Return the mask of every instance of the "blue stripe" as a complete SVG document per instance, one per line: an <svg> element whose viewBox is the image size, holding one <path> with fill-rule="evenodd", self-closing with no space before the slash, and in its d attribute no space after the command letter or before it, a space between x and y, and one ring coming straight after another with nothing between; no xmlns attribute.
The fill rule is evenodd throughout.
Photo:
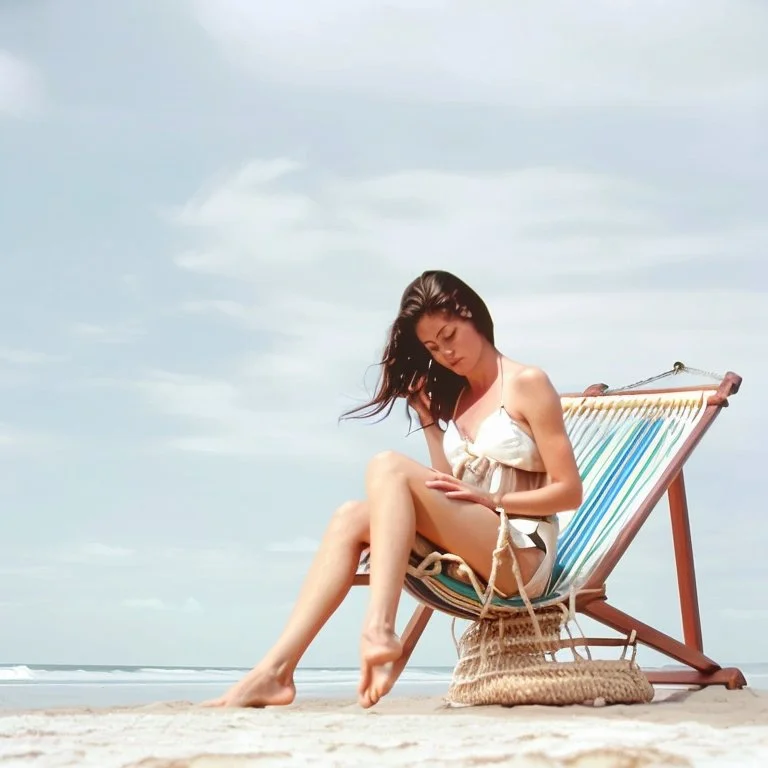
<svg viewBox="0 0 768 768"><path fill-rule="evenodd" d="M663 426L663 420L657 419L652 422L645 422L638 425L636 433L625 448L607 468L600 480L599 486L577 512L562 537L562 543L558 545L558 554L550 583L555 583L560 577L579 557L595 531L603 520L606 512L625 486L628 478L635 469L648 448Z"/></svg>
<svg viewBox="0 0 768 768"><path fill-rule="evenodd" d="M561 537L559 544L559 553L565 553L579 537L581 530L587 525L591 514L600 507L599 503L610 490L612 481L622 463L631 459L633 450L639 445L647 425L639 423L634 425L630 425L626 431L633 429L636 433L621 452L604 468L602 476L596 482L591 493L576 513ZM604 441L603 448L615 437L616 430ZM626 435L621 437L626 440Z"/></svg>

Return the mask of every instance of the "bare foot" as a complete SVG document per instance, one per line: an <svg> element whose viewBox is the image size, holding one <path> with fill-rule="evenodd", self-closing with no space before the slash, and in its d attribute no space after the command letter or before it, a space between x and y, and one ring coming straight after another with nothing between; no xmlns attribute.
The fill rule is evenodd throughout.
<svg viewBox="0 0 768 768"><path fill-rule="evenodd" d="M276 706L292 704L296 693L292 677L283 678L275 672L263 670L256 667L220 698L203 702L202 707L248 707L259 708L267 706Z"/></svg>
<svg viewBox="0 0 768 768"><path fill-rule="evenodd" d="M393 666L393 661L384 665L376 666L371 669L370 676L370 681L367 690L360 692L358 700L360 705L364 708L371 708L381 700L393 687L396 681L396 675Z"/></svg>
<svg viewBox="0 0 768 768"><path fill-rule="evenodd" d="M402 654L402 644L394 632L383 630L365 630L361 639L361 677L358 689L360 705L365 708L370 708L392 689L395 681L392 665Z"/></svg>

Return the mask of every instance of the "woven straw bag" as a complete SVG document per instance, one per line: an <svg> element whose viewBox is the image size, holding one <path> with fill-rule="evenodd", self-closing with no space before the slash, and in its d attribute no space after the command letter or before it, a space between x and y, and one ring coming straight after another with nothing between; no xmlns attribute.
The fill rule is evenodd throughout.
<svg viewBox="0 0 768 768"><path fill-rule="evenodd" d="M458 642L459 660L454 670L446 702L452 705L549 705L637 703L648 703L654 696L653 688L635 662L636 646L634 633L627 639L574 639L567 629L567 612L555 607L529 613L525 612L480 620L474 623L467 629ZM607 646L624 646L620 658L615 660L592 659L589 644ZM556 660L555 652L565 648L571 651L573 659L565 661ZM561 640L561 631L565 627L569 640ZM577 646L584 646L585 655L577 652ZM627 652L631 646L632 652L628 659Z"/></svg>

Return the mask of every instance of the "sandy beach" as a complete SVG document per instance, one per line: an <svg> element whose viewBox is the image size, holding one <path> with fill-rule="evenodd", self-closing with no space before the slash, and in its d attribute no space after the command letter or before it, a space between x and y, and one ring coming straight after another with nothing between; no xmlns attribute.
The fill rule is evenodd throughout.
<svg viewBox="0 0 768 768"><path fill-rule="evenodd" d="M348 700L313 700L283 708L260 710L206 710L190 703L178 702L126 708L81 708L3 712L0 716L0 767L13 768L81 766L91 768L242 768L249 766L359 765L406 766L436 765L469 766L497 764L546 768L592 766L635 768L650 766L764 766L768 761L768 693L748 689L732 692L716 688L699 691L661 690L650 705L593 707L447 708L440 698L390 698L368 712Z"/></svg>

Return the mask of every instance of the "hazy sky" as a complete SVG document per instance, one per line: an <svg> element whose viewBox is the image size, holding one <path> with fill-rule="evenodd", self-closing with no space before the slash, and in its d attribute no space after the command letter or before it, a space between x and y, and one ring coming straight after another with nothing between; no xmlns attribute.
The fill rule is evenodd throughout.
<svg viewBox="0 0 768 768"><path fill-rule="evenodd" d="M340 502L360 495L366 460L384 447L427 458L421 436L405 437L406 421L399 412L385 425L337 424L337 415L373 386L377 357L404 285L426 267L454 270L486 297L496 321L498 345L509 356L544 367L560 390L580 389L599 380L618 386L669 368L673 361L744 375L746 384L695 455L688 476L706 649L720 660L764 660L768 532L765 509L768 247L766 216L768 104L768 4L746 0L519 2L304 0L258 3L247 0L4 0L0 6L0 487L0 662L244 665L255 662L278 633L327 517ZM679 632L667 511L661 506L607 586L614 604L670 631ZM307 656L307 665L355 664L366 590L357 590ZM432 626L414 658L418 664L450 664L456 659L445 617Z"/></svg>

